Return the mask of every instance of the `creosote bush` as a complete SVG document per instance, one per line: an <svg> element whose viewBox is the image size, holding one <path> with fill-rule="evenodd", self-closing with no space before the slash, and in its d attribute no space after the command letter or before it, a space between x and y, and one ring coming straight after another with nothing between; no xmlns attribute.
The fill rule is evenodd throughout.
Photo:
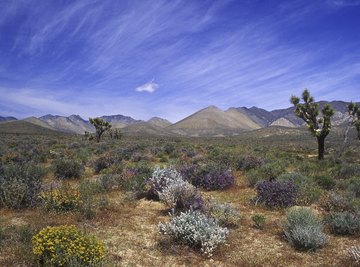
<svg viewBox="0 0 360 267"><path fill-rule="evenodd" d="M287 239L296 249L301 250L315 250L324 246L329 238L322 232L323 227L322 223L310 209L302 207L295 207L288 210L286 214L286 219L283 225L284 234Z"/></svg>
<svg viewBox="0 0 360 267"><path fill-rule="evenodd" d="M75 160L67 159L58 159L53 163L54 173L55 177L59 179L75 179L80 178L83 173L85 169L83 165L79 162Z"/></svg>
<svg viewBox="0 0 360 267"><path fill-rule="evenodd" d="M106 255L106 248L103 242L94 237L83 234L73 225L69 226L63 225L64 226L52 227L47 227L41 230L38 234L34 235L32 239L33 247L33 253L37 258L38 262L44 266L70 266L71 263L76 262L78 266L98 266Z"/></svg>
<svg viewBox="0 0 360 267"><path fill-rule="evenodd" d="M225 243L229 232L227 228L218 225L215 219L209 218L200 212L191 210L176 216L172 216L169 223L160 223L159 226L160 233L170 236L173 240L190 246L196 248L200 248L201 252L208 257L211 257L218 246Z"/></svg>
<svg viewBox="0 0 360 267"><path fill-rule="evenodd" d="M257 194L256 201L257 202L263 203L267 206L271 208L282 208L292 206L296 203L297 191L295 184L291 181L284 182L276 181L264 181L258 183L256 187Z"/></svg>

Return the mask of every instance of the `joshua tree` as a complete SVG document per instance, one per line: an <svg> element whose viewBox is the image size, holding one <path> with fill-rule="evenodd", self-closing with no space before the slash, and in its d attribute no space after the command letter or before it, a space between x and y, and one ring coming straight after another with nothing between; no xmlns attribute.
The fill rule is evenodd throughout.
<svg viewBox="0 0 360 267"><path fill-rule="evenodd" d="M349 116L350 114L351 120L352 125L354 125L357 131L358 138L360 141L360 110L359 106L355 103L351 102L348 106Z"/></svg>
<svg viewBox="0 0 360 267"><path fill-rule="evenodd" d="M89 118L90 123L95 127L96 131L96 141L99 142L102 135L105 131L109 130L112 126L109 122L107 122L100 118L93 118L95 119Z"/></svg>
<svg viewBox="0 0 360 267"><path fill-rule="evenodd" d="M325 139L329 133L331 128L331 123L330 118L334 115L334 111L330 105L326 104L322 110L322 118L318 118L319 112L319 105L314 102L314 98L310 94L310 93L306 88L302 94L302 99L304 103L300 103L300 98L293 96L291 97L290 101L296 107L295 113L298 117L305 121L311 133L317 138L318 146L318 159L320 160L324 158L325 144Z"/></svg>

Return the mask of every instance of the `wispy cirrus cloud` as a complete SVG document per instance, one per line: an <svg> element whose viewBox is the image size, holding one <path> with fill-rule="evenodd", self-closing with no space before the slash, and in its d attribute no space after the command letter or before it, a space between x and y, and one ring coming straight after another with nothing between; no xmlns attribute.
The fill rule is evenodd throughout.
<svg viewBox="0 0 360 267"><path fill-rule="evenodd" d="M83 116L121 113L144 119L153 116L163 116L174 121L199 109L212 104L225 108L232 106L257 106L269 109L288 107L290 94L297 94L306 87L319 99L356 100L359 79L360 37L354 26L360 18L350 15L357 7L357 1L345 0L303 2L299 0L262 2L258 1L146 1L105 1L96 1L60 3L8 1L0 11L0 40L6 40L0 43L0 80L1 94L6 96L0 100L0 115L15 114L25 116L34 113L77 113ZM156 77L157 82L152 81L142 84L151 77ZM351 10L345 7L353 5Z"/></svg>

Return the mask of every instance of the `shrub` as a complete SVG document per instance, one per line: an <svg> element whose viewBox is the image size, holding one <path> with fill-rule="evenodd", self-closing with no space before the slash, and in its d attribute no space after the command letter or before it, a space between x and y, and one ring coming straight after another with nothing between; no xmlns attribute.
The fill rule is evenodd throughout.
<svg viewBox="0 0 360 267"><path fill-rule="evenodd" d="M177 216L172 216L170 222L165 224L161 223L159 225L159 229L162 234L168 235L174 240L178 242L183 243L192 247L199 248L204 255L211 257L214 251L219 245L224 244L228 235L228 228L220 227L214 219L206 217L206 216L198 211L188 211Z"/></svg>
<svg viewBox="0 0 360 267"><path fill-rule="evenodd" d="M251 169L251 170L247 172L245 177L246 177L247 182L250 187L255 187L258 182L265 180L265 177L262 172L258 169Z"/></svg>
<svg viewBox="0 0 360 267"><path fill-rule="evenodd" d="M299 173L287 173L279 176L277 180L282 181L293 181L297 188L297 196L296 203L299 205L310 205L315 202L319 200L322 195L323 192L319 186L313 182L310 178Z"/></svg>
<svg viewBox="0 0 360 267"><path fill-rule="evenodd" d="M254 227L258 229L263 229L266 221L266 219L265 215L260 214L256 214L251 217L251 218L254 224Z"/></svg>
<svg viewBox="0 0 360 267"><path fill-rule="evenodd" d="M58 189L51 190L40 194L40 198L42 202L42 206L45 211L65 212L70 211L77 211L82 204L79 190L72 189L69 185L65 184Z"/></svg>
<svg viewBox="0 0 360 267"><path fill-rule="evenodd" d="M336 184L335 180L332 177L328 176L315 176L314 179L317 184L321 187L327 190L329 190L333 188Z"/></svg>
<svg viewBox="0 0 360 267"><path fill-rule="evenodd" d="M323 194L323 190L320 188L315 184L310 181L306 181L298 186L297 187L298 191L296 203L299 205L303 205L305 206L310 205L314 203L320 199Z"/></svg>
<svg viewBox="0 0 360 267"><path fill-rule="evenodd" d="M98 204L97 197L96 199L96 194L100 192L99 184L94 182L84 180L80 182L79 189L78 189L80 193L80 205L78 209L78 210L83 217L87 219L91 219L95 217Z"/></svg>
<svg viewBox="0 0 360 267"><path fill-rule="evenodd" d="M355 197L360 198L360 176L356 177L353 177L350 181L349 185L347 189L350 194L351 194Z"/></svg>
<svg viewBox="0 0 360 267"><path fill-rule="evenodd" d="M146 182L149 189L148 190L148 196L151 198L158 199L159 197L159 193L160 193L170 184L177 181L183 181L182 177L173 167L167 168L166 167L162 169L158 166L156 166L152 174L152 176L148 178Z"/></svg>
<svg viewBox="0 0 360 267"><path fill-rule="evenodd" d="M96 173L99 173L104 169L108 168L116 162L116 160L108 155L104 155L95 160L94 164L94 168Z"/></svg>
<svg viewBox="0 0 360 267"><path fill-rule="evenodd" d="M239 159L237 163L236 164L236 168L239 170L243 170L247 171L251 169L255 169L260 167L264 165L265 163L265 162L262 158L250 155Z"/></svg>
<svg viewBox="0 0 360 267"><path fill-rule="evenodd" d="M170 143L166 143L164 146L164 152L169 155L173 153L175 150L175 149L174 145Z"/></svg>
<svg viewBox="0 0 360 267"><path fill-rule="evenodd" d="M239 211L233 207L230 203L220 203L216 201L212 200L209 200L205 208L205 211L208 216L213 218L217 221L220 226L230 227L234 227L238 226L241 217Z"/></svg>
<svg viewBox="0 0 360 267"><path fill-rule="evenodd" d="M264 175L266 177L270 180L275 179L285 172L285 168L278 162L273 162L263 165L260 169L261 171Z"/></svg>
<svg viewBox="0 0 360 267"><path fill-rule="evenodd" d="M261 203L263 203L267 206L271 208L275 208L280 207L280 208L287 207L294 205L296 200L297 194L297 190L295 184L291 181L286 182L272 181L264 181L257 184L256 188L257 194L256 200Z"/></svg>
<svg viewBox="0 0 360 267"><path fill-rule="evenodd" d="M191 165L183 165L181 166L177 169L178 171L184 179L185 180L191 183L193 182L191 181L195 181L200 170L200 168L199 166L194 164L189 164Z"/></svg>
<svg viewBox="0 0 360 267"><path fill-rule="evenodd" d="M356 215L349 212L338 212L330 215L328 220L332 233L340 235L353 235L360 231L360 220L359 216Z"/></svg>
<svg viewBox="0 0 360 267"><path fill-rule="evenodd" d="M349 249L348 248L348 253L350 257L351 260L356 264L360 264L360 247L356 247L354 246Z"/></svg>
<svg viewBox="0 0 360 267"><path fill-rule="evenodd" d="M177 211L186 210L191 208L195 210L204 208L203 207L204 202L200 194L196 188L188 182L181 180L175 180L175 181L166 186L162 191L158 193L160 201L164 202L168 207Z"/></svg>
<svg viewBox="0 0 360 267"><path fill-rule="evenodd" d="M41 264L59 266L69 266L71 262L77 261L78 265L76 266L94 266L100 263L104 258L106 254L106 249L104 243L94 237L88 236L78 231L78 229L74 226L64 226L52 227L47 227L41 230L38 234L34 235L32 239L33 245L33 252Z"/></svg>
<svg viewBox="0 0 360 267"><path fill-rule="evenodd" d="M53 164L55 177L61 179L65 179L80 178L83 173L85 169L83 165L79 162L74 160L68 159L57 159Z"/></svg>
<svg viewBox="0 0 360 267"><path fill-rule="evenodd" d="M285 236L290 243L297 249L302 250L315 250L324 246L328 239L328 238L322 231L323 225L310 209L299 207L301 208L293 208L289 210L286 214L286 219L284 223L283 228Z"/></svg>
<svg viewBox="0 0 360 267"><path fill-rule="evenodd" d="M344 164L339 171L339 178L346 179L346 178L350 178L354 176L360 176L360 168L358 164Z"/></svg>
<svg viewBox="0 0 360 267"><path fill-rule="evenodd" d="M323 200L322 202L322 206L326 211L331 212L341 212L349 210L351 205L350 200L347 196L344 196L334 192L330 192Z"/></svg>
<svg viewBox="0 0 360 267"><path fill-rule="evenodd" d="M42 183L42 179L45 173L43 169L35 165L29 164L24 165L13 165L5 166L2 175L0 175L0 203L4 206L8 208L14 208L16 209L26 207L30 207L35 206L38 202L38 195L40 191Z"/></svg>
<svg viewBox="0 0 360 267"><path fill-rule="evenodd" d="M227 169L224 165L216 165L215 163L211 163L201 168L197 174L192 181L193 185L203 187L204 189L211 190L224 189L233 185L235 181L235 177L232 175L231 170Z"/></svg>

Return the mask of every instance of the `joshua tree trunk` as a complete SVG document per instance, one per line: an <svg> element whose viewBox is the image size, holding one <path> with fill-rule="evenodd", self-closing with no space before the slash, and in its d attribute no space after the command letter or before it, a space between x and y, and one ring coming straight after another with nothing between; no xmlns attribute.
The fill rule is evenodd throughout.
<svg viewBox="0 0 360 267"><path fill-rule="evenodd" d="M323 160L324 159L325 143L325 136L321 136L323 135L317 137L318 145L318 158L319 160Z"/></svg>

